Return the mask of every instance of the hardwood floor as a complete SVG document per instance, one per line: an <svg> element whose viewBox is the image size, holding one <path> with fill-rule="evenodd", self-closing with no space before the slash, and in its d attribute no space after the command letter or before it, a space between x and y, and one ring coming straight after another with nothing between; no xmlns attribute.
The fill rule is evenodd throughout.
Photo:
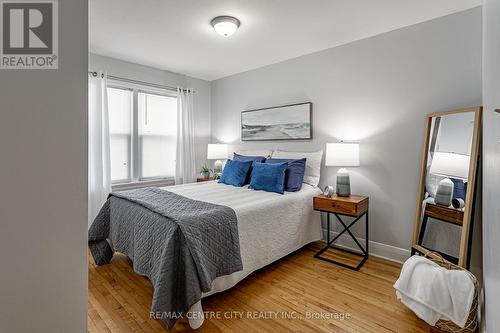
<svg viewBox="0 0 500 333"><path fill-rule="evenodd" d="M219 316L223 318L207 318L198 332L404 332L429 332L429 327L396 300L393 284L398 277L400 266L371 256L358 273L314 258L313 255L323 243L314 243L263 269L256 272L228 291L214 295L203 300L204 311L214 317ZM89 254L89 281L88 322L89 332L168 332L160 321L150 318L150 307L152 288L148 280L134 273L126 256L116 255L110 265L96 266ZM179 320L171 332L191 332L186 318ZM335 259L353 260L343 254L334 254Z"/></svg>

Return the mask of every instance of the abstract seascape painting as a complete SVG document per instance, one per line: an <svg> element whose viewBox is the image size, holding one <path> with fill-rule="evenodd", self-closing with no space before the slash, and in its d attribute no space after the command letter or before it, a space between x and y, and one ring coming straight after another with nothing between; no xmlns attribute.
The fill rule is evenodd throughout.
<svg viewBox="0 0 500 333"><path fill-rule="evenodd" d="M312 103L308 102L306 103L294 104L290 105L253 110L245 111L241 112L241 137L242 141L288 140L305 140L312 139L311 117L312 107Z"/></svg>

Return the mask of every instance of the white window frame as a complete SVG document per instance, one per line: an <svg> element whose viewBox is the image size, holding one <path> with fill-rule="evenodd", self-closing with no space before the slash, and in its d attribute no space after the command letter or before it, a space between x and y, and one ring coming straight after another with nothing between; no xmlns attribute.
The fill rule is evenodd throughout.
<svg viewBox="0 0 500 333"><path fill-rule="evenodd" d="M174 98L178 98L177 93L164 90L131 83L126 83L114 80L108 80L107 88L119 89L132 91L132 124L131 139L130 163L129 167L131 176L131 180L117 180L112 182L112 190L123 190L151 186L165 186L174 185L175 181L174 177L151 177L141 178L140 161L141 151L140 153L139 134L139 93L151 94Z"/></svg>

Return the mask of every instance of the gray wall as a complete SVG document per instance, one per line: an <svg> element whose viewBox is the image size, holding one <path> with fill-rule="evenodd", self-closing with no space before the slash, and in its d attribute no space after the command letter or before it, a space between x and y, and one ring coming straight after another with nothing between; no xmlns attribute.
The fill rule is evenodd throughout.
<svg viewBox="0 0 500 333"><path fill-rule="evenodd" d="M207 145L210 139L210 124L211 86L210 82L182 75L149 67L127 62L112 58L93 54L89 54L89 70L94 71L107 71L109 75L113 75L153 83L171 86L181 86L194 88L195 92L194 101L194 114L196 161L197 169L200 169L202 165L206 163L206 157Z"/></svg>
<svg viewBox="0 0 500 333"><path fill-rule="evenodd" d="M370 195L371 240L406 249L410 247L414 218L424 119L424 113L478 105L482 102L481 81L482 54L481 49L481 8L470 10L316 53L214 81L212 85L212 141L229 143L238 148L267 148L311 151L324 148L326 143L341 139L360 141L361 167L351 169L352 192ZM241 143L240 138L240 114L242 110L297 102L312 101L314 139L309 142L293 142ZM333 184L337 168L322 166L322 179L320 185Z"/></svg>
<svg viewBox="0 0 500 333"><path fill-rule="evenodd" d="M483 7L484 27L484 56L483 79L484 115L483 154L483 173L484 177L483 194L483 275L486 305L486 332L500 332L500 317L497 312L500 307L500 252L498 248L500 241L500 129L500 114L494 112L495 107L500 109L500 0L486 0Z"/></svg>
<svg viewBox="0 0 500 333"><path fill-rule="evenodd" d="M87 253L86 246L87 224L87 51L88 7L86 0L59 0L59 70L0 70L0 99L1 103L0 138L0 182L1 186L0 197L0 332L86 332L87 280Z"/></svg>

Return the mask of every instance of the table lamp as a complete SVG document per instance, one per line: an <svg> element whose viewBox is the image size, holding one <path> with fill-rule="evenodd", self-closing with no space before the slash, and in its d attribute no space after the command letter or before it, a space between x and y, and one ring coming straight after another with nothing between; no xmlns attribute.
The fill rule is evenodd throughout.
<svg viewBox="0 0 500 333"><path fill-rule="evenodd" d="M341 142L339 143L327 143L326 149L325 166L338 166L342 167L337 173L336 192L338 196L348 197L351 193L350 188L350 183L349 172L345 167L360 166L359 157L359 143L347 143Z"/></svg>
<svg viewBox="0 0 500 333"><path fill-rule="evenodd" d="M227 144L208 144L207 155L207 159L212 160L216 160L216 161L214 165L214 174L219 177L222 172L223 163L222 160L226 160L228 156L228 148Z"/></svg>
<svg viewBox="0 0 500 333"><path fill-rule="evenodd" d="M468 178L469 165L470 161L470 156L468 155L449 152L435 152L433 156L431 166L429 172L432 174L441 175L447 177L439 182L435 197L435 203L440 205L449 207L451 205L454 189L454 183L448 178L450 177L464 179Z"/></svg>

